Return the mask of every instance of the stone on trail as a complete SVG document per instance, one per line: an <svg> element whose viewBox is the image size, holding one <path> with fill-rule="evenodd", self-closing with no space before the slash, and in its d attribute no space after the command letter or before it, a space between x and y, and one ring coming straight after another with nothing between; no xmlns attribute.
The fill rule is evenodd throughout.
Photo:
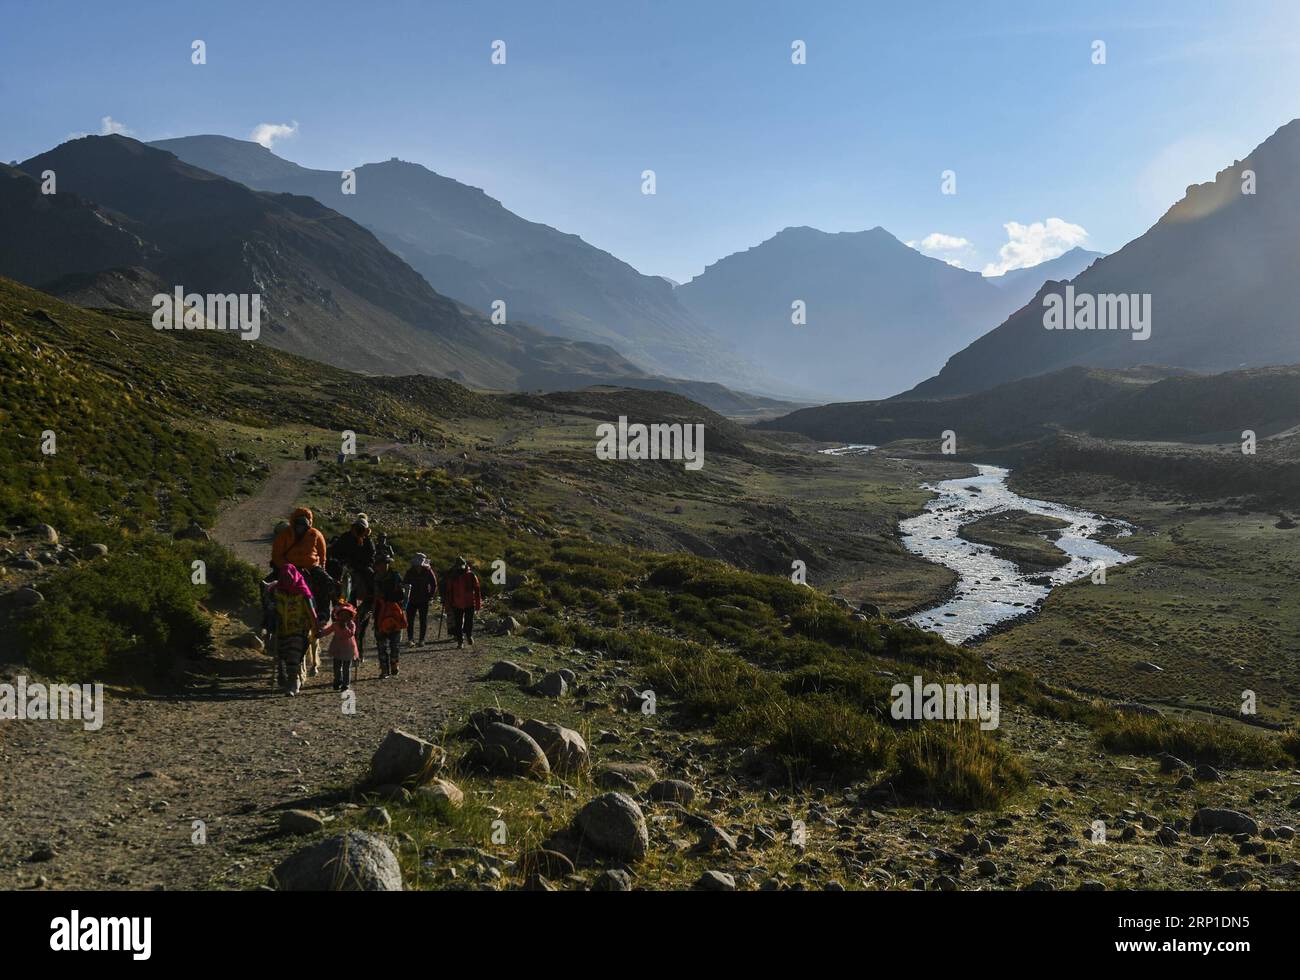
<svg viewBox="0 0 1300 980"><path fill-rule="evenodd" d="M618 792L608 792L592 800L577 813L573 823L585 845L614 857L638 861L646 855L649 843L647 826L641 809L630 797Z"/></svg>
<svg viewBox="0 0 1300 980"><path fill-rule="evenodd" d="M551 723L538 720L528 720L520 728L539 745L546 756L551 770L557 773L572 773L586 768L590 762L590 754L587 744L578 732L555 723Z"/></svg>
<svg viewBox="0 0 1300 980"><path fill-rule="evenodd" d="M278 865L271 874L269 884L280 891L401 891L403 887L399 862L382 838L362 831L348 831L299 850Z"/></svg>
<svg viewBox="0 0 1300 980"><path fill-rule="evenodd" d="M295 835L307 835L322 830L324 826L324 821L317 813L299 809L291 809L282 812L280 817L279 828L284 833Z"/></svg>
<svg viewBox="0 0 1300 980"><path fill-rule="evenodd" d="M438 746L398 729L390 729L372 758L370 772L370 783L375 784L399 784L410 781L423 782L445 763L445 752Z"/></svg>
<svg viewBox="0 0 1300 980"><path fill-rule="evenodd" d="M1191 833L1205 835L1217 833L1237 834L1244 833L1254 836L1258 834L1259 828L1255 820L1243 813L1233 810L1204 807L1196 811L1191 821Z"/></svg>

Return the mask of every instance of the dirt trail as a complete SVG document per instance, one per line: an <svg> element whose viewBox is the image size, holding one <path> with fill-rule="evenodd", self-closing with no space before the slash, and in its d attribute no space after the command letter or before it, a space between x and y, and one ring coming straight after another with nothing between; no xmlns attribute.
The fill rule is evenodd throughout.
<svg viewBox="0 0 1300 980"><path fill-rule="evenodd" d="M314 461L290 460L279 463L255 494L235 504L222 513L212 531L213 537L241 558L262 570L266 569L270 554L274 526L278 519L285 519L298 501L307 482L317 465Z"/></svg>
<svg viewBox="0 0 1300 980"><path fill-rule="evenodd" d="M399 678L380 681L373 656L373 637L356 691L356 713L346 716L325 669L294 699L270 692L270 660L265 655L224 645L201 669L212 673L208 688L162 698L107 691L102 730L86 732L78 721L8 723L0 735L0 889L34 887L40 875L48 888L168 888L239 887L260 876L296 843L275 833L281 807L313 808L325 804L330 790L355 781L388 728L402 727L427 737L437 736L470 682L499 651L490 637L460 652L449 641L403 651ZM231 508L216 524L216 537L260 567L269 552L269 529L293 504L315 464L289 460L279 465L257 495ZM206 822L207 843L193 843L195 819ZM55 853L50 860L30 860L47 843ZM231 622L227 635L245 631L241 624Z"/></svg>

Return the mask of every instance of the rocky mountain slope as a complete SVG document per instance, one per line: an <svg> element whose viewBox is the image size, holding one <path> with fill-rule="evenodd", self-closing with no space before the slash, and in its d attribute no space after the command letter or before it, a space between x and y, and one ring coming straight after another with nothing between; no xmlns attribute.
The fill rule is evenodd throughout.
<svg viewBox="0 0 1300 980"><path fill-rule="evenodd" d="M942 397L985 390L1004 382L1077 365L1120 368L1156 363L1205 373L1300 362L1300 333L1294 314L1300 303L1300 281L1294 274L1300 247L1300 119L1284 125L1245 158L1216 173L1213 181L1193 186L1147 232L1118 251L1095 262L1072 282L1075 294L1150 296L1151 337L1138 341L1130 330L1045 330L1043 297L1064 294L1063 284L1049 284L1025 307L987 334L955 353L939 373L910 392L911 397Z"/></svg>
<svg viewBox="0 0 1300 980"><path fill-rule="evenodd" d="M517 216L481 190L396 158L355 167L356 193L344 194L340 171L311 170L282 159L257 144L212 134L159 141L154 144L193 164L261 190L309 196L370 229L441 293L488 314L496 301L504 301L509 317L538 325L556 335L611 345L650 373L720 382L767 391L784 389L782 385L755 367L739 348L723 346L704 323L688 314L661 277L643 275L626 263L570 234Z"/></svg>

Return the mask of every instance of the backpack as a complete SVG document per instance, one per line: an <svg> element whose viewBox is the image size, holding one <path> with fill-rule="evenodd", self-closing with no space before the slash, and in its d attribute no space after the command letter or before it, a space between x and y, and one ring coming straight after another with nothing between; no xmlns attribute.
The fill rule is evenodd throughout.
<svg viewBox="0 0 1300 980"><path fill-rule="evenodd" d="M408 628L408 621L402 606L399 602L383 601L377 619L378 630L382 634L398 633Z"/></svg>

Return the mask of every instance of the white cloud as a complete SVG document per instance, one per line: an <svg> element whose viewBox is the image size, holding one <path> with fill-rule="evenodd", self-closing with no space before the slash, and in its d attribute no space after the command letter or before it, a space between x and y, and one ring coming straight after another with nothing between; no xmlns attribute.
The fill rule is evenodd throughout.
<svg viewBox="0 0 1300 980"><path fill-rule="evenodd" d="M933 251L956 251L969 249L973 246L970 241L964 238L939 232L934 232L922 239L918 244L919 249L926 252Z"/></svg>
<svg viewBox="0 0 1300 980"><path fill-rule="evenodd" d="M277 123L263 123L256 126L250 134L250 139L268 149L272 148L274 141L295 136L298 131L298 125L295 121L289 124Z"/></svg>
<svg viewBox="0 0 1300 980"><path fill-rule="evenodd" d="M907 241L907 245L931 257L937 258L956 268L965 268L961 257L968 257L974 253L974 246L970 241L964 238L940 232L933 232L918 241Z"/></svg>
<svg viewBox="0 0 1300 980"><path fill-rule="evenodd" d="M987 265L982 271L984 276L997 276L1013 269L1028 268L1057 257L1087 241L1089 234L1082 226L1053 217L1045 221L1024 225L1017 222L1009 222L1004 225L1009 241L1000 248L998 261Z"/></svg>
<svg viewBox="0 0 1300 980"><path fill-rule="evenodd" d="M115 120L111 116L107 115L101 118L101 135L115 135L132 136L133 132L121 123Z"/></svg>

